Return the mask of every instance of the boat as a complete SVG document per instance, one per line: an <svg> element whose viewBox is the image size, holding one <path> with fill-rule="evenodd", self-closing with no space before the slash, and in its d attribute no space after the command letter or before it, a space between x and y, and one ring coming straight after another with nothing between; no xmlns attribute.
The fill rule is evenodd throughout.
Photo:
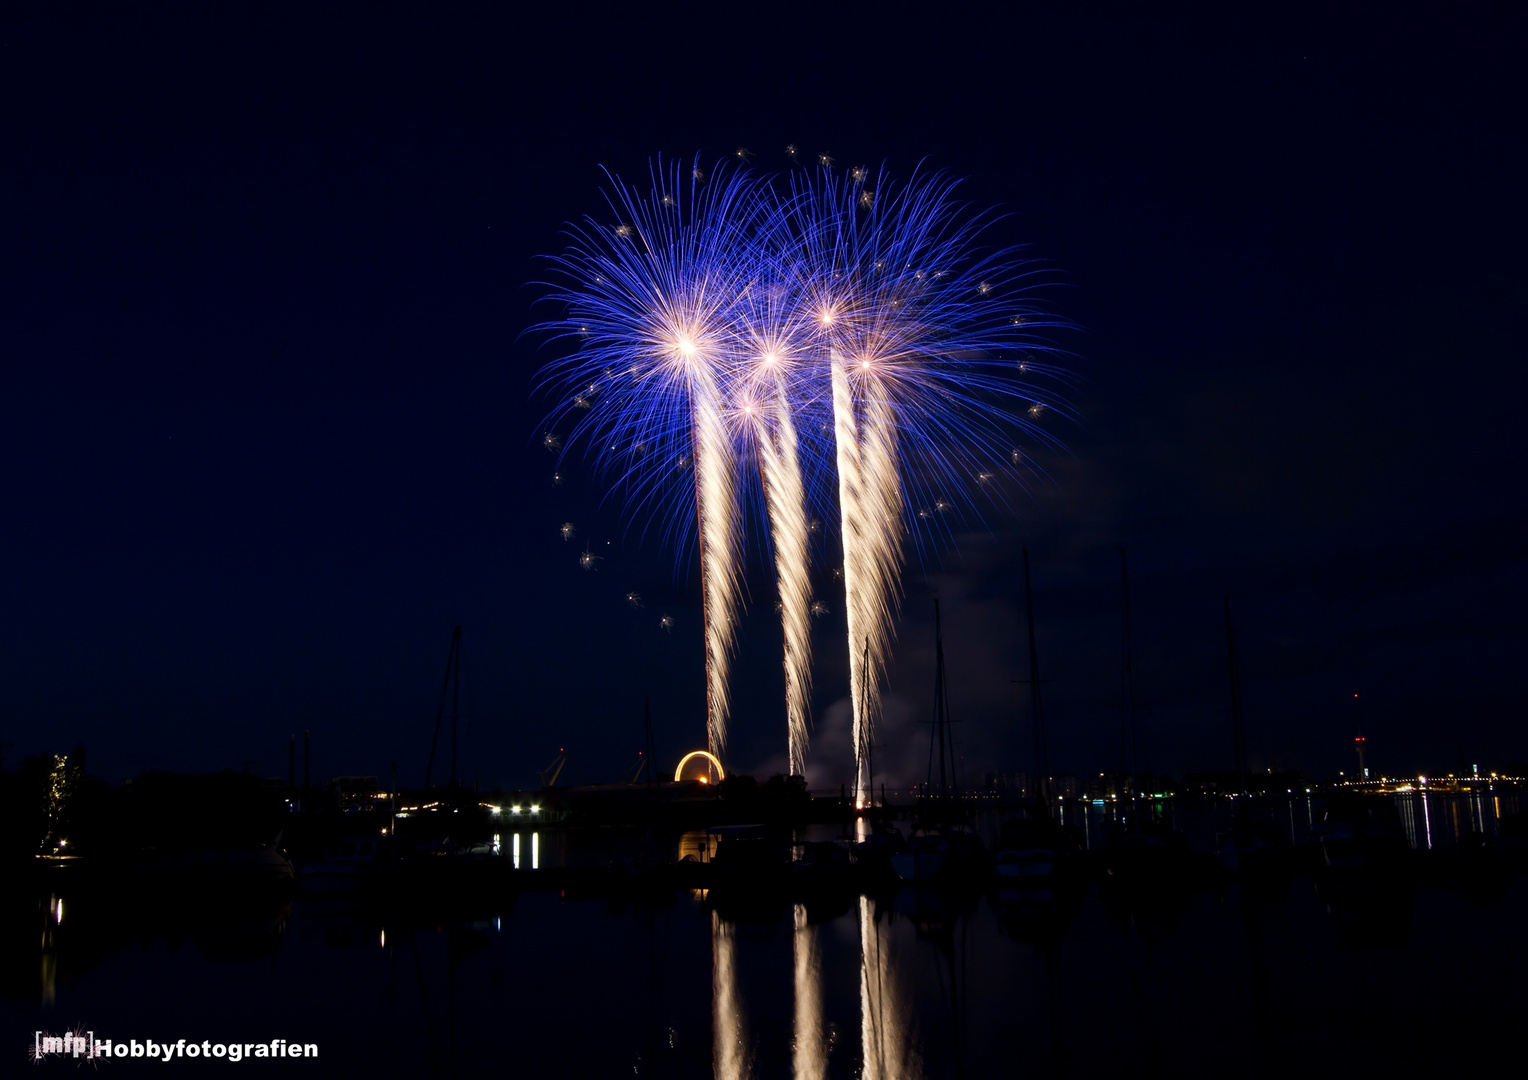
<svg viewBox="0 0 1528 1080"><path fill-rule="evenodd" d="M713 876L724 879L751 879L770 876L789 867L791 860L791 845L789 839L763 825L745 825L713 826L707 830L708 837L715 838L715 850L709 861Z"/></svg>
<svg viewBox="0 0 1528 1080"><path fill-rule="evenodd" d="M994 874L1004 883L1048 883L1053 876L1055 868L1056 853L1048 848L1028 848L1024 849L999 849L994 856Z"/></svg>
<svg viewBox="0 0 1528 1080"><path fill-rule="evenodd" d="M892 855L890 861L893 869L901 881L909 884L968 882L984 877L990 866L985 846L974 832L960 825L936 825L917 829L902 850Z"/></svg>
<svg viewBox="0 0 1528 1080"><path fill-rule="evenodd" d="M871 831L851 846L851 858L863 881L884 880L896 877L890 859L905 848L905 839L895 826L876 819L871 819Z"/></svg>
<svg viewBox="0 0 1528 1080"><path fill-rule="evenodd" d="M944 869L949 845L941 836L917 832L900 851L891 856L890 862L900 881L911 883L930 881Z"/></svg>
<svg viewBox="0 0 1528 1080"><path fill-rule="evenodd" d="M990 867L987 852L979 837L964 823L954 765L956 760L949 712L939 602L935 600L935 704L930 743L928 774L921 793L912 834L904 845L890 856L890 865L903 883L970 882L986 875Z"/></svg>
<svg viewBox="0 0 1528 1080"><path fill-rule="evenodd" d="M1001 885L1048 886L1074 852L1076 842L1066 829L1048 818L1027 817L1005 823L1000 833L994 859L994 873Z"/></svg>
<svg viewBox="0 0 1528 1080"><path fill-rule="evenodd" d="M139 863L139 872L155 882L168 880L178 883L236 888L280 887L289 885L295 880L292 862L280 846L281 838L279 834L270 844L245 847L225 847L190 849L185 851L150 855Z"/></svg>
<svg viewBox="0 0 1528 1080"><path fill-rule="evenodd" d="M305 892L327 894L356 892L380 879L387 862L385 839L380 837L338 839L327 845L322 858L306 864L301 868L300 881Z"/></svg>

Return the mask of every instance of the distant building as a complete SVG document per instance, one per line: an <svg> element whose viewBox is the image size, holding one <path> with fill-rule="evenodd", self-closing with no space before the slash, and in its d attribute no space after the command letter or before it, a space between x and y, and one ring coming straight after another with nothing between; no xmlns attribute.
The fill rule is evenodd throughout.
<svg viewBox="0 0 1528 1080"><path fill-rule="evenodd" d="M381 796L379 780L376 776L339 776L331 779L331 789L337 806L342 810L369 809L376 805L376 800Z"/></svg>
<svg viewBox="0 0 1528 1080"><path fill-rule="evenodd" d="M1031 779L1026 772L985 772L983 779L984 789L1007 797L1025 799L1031 797Z"/></svg>
<svg viewBox="0 0 1528 1080"><path fill-rule="evenodd" d="M1078 791L1078 783L1075 774L1062 774L1050 778L1051 797L1073 799L1077 797Z"/></svg>

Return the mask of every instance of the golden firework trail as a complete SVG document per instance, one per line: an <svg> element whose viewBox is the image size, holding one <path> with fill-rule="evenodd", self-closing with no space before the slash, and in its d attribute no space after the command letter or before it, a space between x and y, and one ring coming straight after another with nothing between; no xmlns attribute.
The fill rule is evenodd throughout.
<svg viewBox="0 0 1528 1080"><path fill-rule="evenodd" d="M890 410L864 360L852 361L834 349L829 355L844 562L843 571L847 612L855 766L854 794L857 807L871 797L870 750L880 709L881 676L890 647L902 554L901 498L897 472L895 433Z"/></svg>
<svg viewBox="0 0 1528 1080"><path fill-rule="evenodd" d="M760 462L773 547L784 644L783 660L786 697L788 755L791 775L804 775L809 736L808 723L811 698L811 610L812 598L806 501L798 453L797 435L784 389L777 390L772 405L773 430L759 433Z"/></svg>
<svg viewBox="0 0 1528 1080"><path fill-rule="evenodd" d="M725 750L730 707L728 678L741 592L737 572L734 481L735 467L734 444L725 417L715 375L706 357L694 355L699 349L686 339L679 348L690 353L695 456L695 487L704 619L708 748L719 757Z"/></svg>

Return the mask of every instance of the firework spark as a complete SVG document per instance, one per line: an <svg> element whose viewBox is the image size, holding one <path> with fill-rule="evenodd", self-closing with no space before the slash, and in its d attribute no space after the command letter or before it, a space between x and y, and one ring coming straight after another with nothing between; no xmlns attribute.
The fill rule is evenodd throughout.
<svg viewBox="0 0 1528 1080"><path fill-rule="evenodd" d="M790 405L783 383L776 378L773 392L765 409L750 407L747 414L755 418L758 455L775 558L779 610L783 627L789 763L792 775L804 775L808 738L811 689L811 593L806 498L798 455L798 443ZM764 363L775 366L772 356ZM772 431L765 425L772 420Z"/></svg>
<svg viewBox="0 0 1528 1080"><path fill-rule="evenodd" d="M835 438L844 561L842 574L845 586L850 668L850 687L853 721L853 744L856 763L854 790L857 804L862 796L862 774L868 770L866 749L869 735L869 683L865 666L869 660L872 630L880 622L869 580L869 552L871 527L867 515L862 448L846 362L834 352L829 359L835 422Z"/></svg>
<svg viewBox="0 0 1528 1080"><path fill-rule="evenodd" d="M812 680L810 520L793 399L804 374L794 346L789 307L790 294L784 283L762 274L754 280L739 303L738 326L742 332L729 382L733 387L734 415L746 457L756 462L773 551L777 592L776 609L782 620L788 759L792 775L804 775L808 744Z"/></svg>
<svg viewBox="0 0 1528 1080"><path fill-rule="evenodd" d="M735 633L734 618L741 597L736 569L733 443L722 415L722 406L713 371L702 362L696 365L693 383L696 494L705 632L709 748L718 755L725 747L730 701L728 687L731 648Z"/></svg>

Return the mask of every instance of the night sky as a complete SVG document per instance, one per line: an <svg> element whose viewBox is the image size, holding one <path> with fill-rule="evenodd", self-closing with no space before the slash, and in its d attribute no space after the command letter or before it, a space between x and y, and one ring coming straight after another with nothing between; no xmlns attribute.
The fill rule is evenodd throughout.
<svg viewBox="0 0 1528 1080"><path fill-rule="evenodd" d="M1222 602L1228 595L1238 624L1252 764L1325 775L1352 768L1356 722L1380 771L1495 768L1528 754L1525 336L1525 22L1513 6L1436 5L1431 13L1155 8L1035 10L733 7L598 10L389 12L374 5L44 6L9 5L0 20L0 723L8 761L87 744L90 770L115 781L146 769L286 771L288 736L312 730L315 774L370 773L421 782L452 625L464 625L462 779L524 786L564 746L567 782L614 781L642 747L642 702L650 698L663 761L704 742L698 572L626 522L576 460L555 488L529 379L551 354L527 331L563 223L600 209L600 166L635 177L657 153L715 160L747 146L758 169L787 169L785 145L907 173L921 161L964 177L969 198L1008 212L994 238L1029 245L1069 331L1079 423L1053 422L1070 453L1041 457L1051 479L907 573L881 766L905 782L920 776L932 696L932 598L942 601L953 709L966 773L1027 767L1020 549L1030 548L1054 769L1081 772L1119 765L1121 681L1119 547L1129 549L1143 765L1172 772L1232 767ZM784 762L783 690L770 574L753 553L729 764L767 776ZM847 781L843 610L822 567L813 784ZM583 542L603 560L580 570Z"/></svg>

